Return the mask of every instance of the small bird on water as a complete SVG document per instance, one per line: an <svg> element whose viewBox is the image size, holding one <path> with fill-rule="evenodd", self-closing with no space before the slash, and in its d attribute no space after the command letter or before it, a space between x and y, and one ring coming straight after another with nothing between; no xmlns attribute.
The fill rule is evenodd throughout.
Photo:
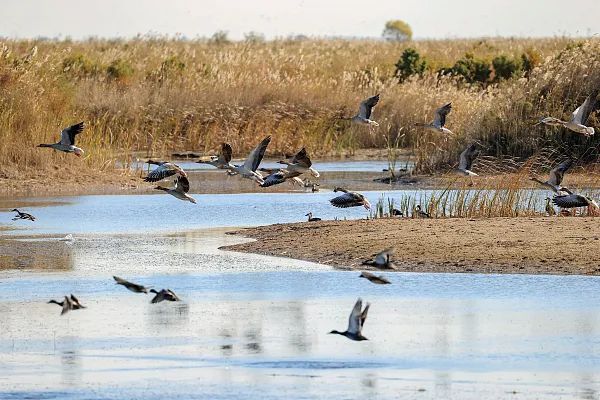
<svg viewBox="0 0 600 400"><path fill-rule="evenodd" d="M335 330L330 331L329 334L338 334L346 337L349 339L356 341L363 341L368 339L362 335L362 329L364 325L370 305L371 304L367 303L363 311L362 308L362 299L359 297L354 306L349 318L348 327L346 331L342 332Z"/></svg>

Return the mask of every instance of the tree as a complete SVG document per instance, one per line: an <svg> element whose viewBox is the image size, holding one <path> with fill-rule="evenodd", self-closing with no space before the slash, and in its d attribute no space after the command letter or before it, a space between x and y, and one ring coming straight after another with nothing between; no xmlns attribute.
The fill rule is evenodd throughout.
<svg viewBox="0 0 600 400"><path fill-rule="evenodd" d="M410 26L405 22L401 20L391 20L386 22L384 31L383 31L382 35L386 40L393 41L402 41L411 40L412 36L412 30Z"/></svg>
<svg viewBox="0 0 600 400"><path fill-rule="evenodd" d="M422 75L428 67L426 60L421 58L419 54L415 49L411 48L407 48L403 52L399 61L395 64L396 70L396 76L399 78L400 82L415 74Z"/></svg>

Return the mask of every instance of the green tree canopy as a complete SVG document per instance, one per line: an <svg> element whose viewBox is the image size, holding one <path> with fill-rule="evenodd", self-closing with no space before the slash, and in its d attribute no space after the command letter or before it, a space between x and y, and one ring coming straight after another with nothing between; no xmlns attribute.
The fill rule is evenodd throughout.
<svg viewBox="0 0 600 400"><path fill-rule="evenodd" d="M391 20L386 22L384 30L382 35L386 40L395 41L400 41L411 40L412 36L412 30L410 26L405 22L401 20Z"/></svg>

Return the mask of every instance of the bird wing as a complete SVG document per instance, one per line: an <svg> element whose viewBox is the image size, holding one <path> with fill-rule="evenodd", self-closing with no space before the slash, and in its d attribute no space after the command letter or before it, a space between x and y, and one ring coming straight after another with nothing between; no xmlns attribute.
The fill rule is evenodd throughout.
<svg viewBox="0 0 600 400"><path fill-rule="evenodd" d="M364 100L360 103L358 116L367 119L371 118L370 117L372 112L372 108L378 103L380 98L380 94L375 95Z"/></svg>
<svg viewBox="0 0 600 400"><path fill-rule="evenodd" d="M552 202L557 206L561 208L567 208L584 207L589 205L589 201L583 196L574 194L567 195L563 195L553 196Z"/></svg>
<svg viewBox="0 0 600 400"><path fill-rule="evenodd" d="M126 284L130 284L130 282L119 277L115 276L113 276L113 278L116 282L116 283L124 285Z"/></svg>
<svg viewBox="0 0 600 400"><path fill-rule="evenodd" d="M160 302L164 300L164 289L156 293L156 294L151 301L152 305L153 304Z"/></svg>
<svg viewBox="0 0 600 400"><path fill-rule="evenodd" d="M554 186L559 186L563 179L564 175L571 166L573 161L569 159L561 163L556 167L550 171L549 176L548 182Z"/></svg>
<svg viewBox="0 0 600 400"><path fill-rule="evenodd" d="M451 103L448 103L443 106L439 108L435 111L435 114L433 124L435 127L440 128L444 126L445 124L447 114L449 114L452 108Z"/></svg>
<svg viewBox="0 0 600 400"><path fill-rule="evenodd" d="M355 304L349 317L347 332L355 334L359 334L361 329L361 321L362 299L358 298Z"/></svg>
<svg viewBox="0 0 600 400"><path fill-rule="evenodd" d="M76 297L72 294L69 296L71 296L70 300L72 301L72 304L80 308L85 308Z"/></svg>
<svg viewBox="0 0 600 400"><path fill-rule="evenodd" d="M220 163L227 164L231 162L232 156L232 148L230 144L228 143L222 143L221 149L221 153L219 155L218 159Z"/></svg>
<svg viewBox="0 0 600 400"><path fill-rule="evenodd" d="M167 293L170 294L175 301L180 301L180 299L171 289L167 289Z"/></svg>
<svg viewBox="0 0 600 400"><path fill-rule="evenodd" d="M294 164L298 164L306 168L310 168L312 166L312 162L308 156L305 148L302 148L293 158L291 163Z"/></svg>
<svg viewBox="0 0 600 400"><path fill-rule="evenodd" d="M340 208L345 208L357 206L361 206L362 204L361 199L357 197L357 194L349 192L334 198L329 201L334 206Z"/></svg>
<svg viewBox="0 0 600 400"><path fill-rule="evenodd" d="M63 303L62 312L61 310L61 315L63 315L65 314L72 309L72 304L70 299L66 296L65 297Z"/></svg>
<svg viewBox="0 0 600 400"><path fill-rule="evenodd" d="M256 171L264 156L266 149L269 144L271 140L271 136L268 136L262 140L250 153L244 163L244 168L252 171Z"/></svg>
<svg viewBox="0 0 600 400"><path fill-rule="evenodd" d="M178 173L178 171L172 163L165 162L160 164L157 168L150 172L146 178L144 178L144 181L149 182L156 182L166 178L174 175Z"/></svg>
<svg viewBox="0 0 600 400"><path fill-rule="evenodd" d="M189 180L185 177L180 175L175 182L175 190L185 193L189 192L190 187Z"/></svg>
<svg viewBox="0 0 600 400"><path fill-rule="evenodd" d="M70 126L62 130L61 135L61 139L60 143L67 146L75 144L75 136L83 131L85 127L84 121Z"/></svg>
<svg viewBox="0 0 600 400"><path fill-rule="evenodd" d="M597 102L598 90L596 90L586 98L582 105L581 105L572 113L571 122L577 123L583 125L585 124L589 116L594 109Z"/></svg>
<svg viewBox="0 0 600 400"><path fill-rule="evenodd" d="M369 308L370 308L370 303L367 303L365 307L365 308L360 315L360 331L362 331L362 329L366 320Z"/></svg>
<svg viewBox="0 0 600 400"><path fill-rule="evenodd" d="M459 165L459 169L464 170L470 170L472 166L473 161L478 155L477 147L476 143L472 143L460 154Z"/></svg>
<svg viewBox="0 0 600 400"><path fill-rule="evenodd" d="M384 250L377 254L375 259L375 263L379 265L383 265L387 263L392 255L394 254L394 248L389 248Z"/></svg>

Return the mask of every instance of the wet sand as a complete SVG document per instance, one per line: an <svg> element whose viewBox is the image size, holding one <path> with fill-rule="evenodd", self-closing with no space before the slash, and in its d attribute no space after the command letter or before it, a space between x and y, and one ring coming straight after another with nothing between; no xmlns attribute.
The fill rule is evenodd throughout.
<svg viewBox="0 0 600 400"><path fill-rule="evenodd" d="M308 223L280 224L239 230L233 233L256 239L252 242L225 247L229 250L288 257L316 262L344 269L369 269L360 263L379 251L392 246L397 251L394 258L398 271L424 272L493 273L556 274L600 275L600 218L568 217L540 217L533 218L449 219L389 219L342 221L327 221Z"/></svg>

